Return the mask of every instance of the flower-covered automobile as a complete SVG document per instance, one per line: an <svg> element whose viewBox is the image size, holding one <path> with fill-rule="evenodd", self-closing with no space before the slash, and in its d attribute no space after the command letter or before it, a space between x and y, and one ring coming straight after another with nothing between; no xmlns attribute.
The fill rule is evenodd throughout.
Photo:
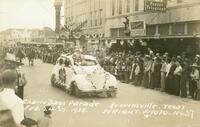
<svg viewBox="0 0 200 127"><path fill-rule="evenodd" d="M70 94L73 95L80 97L85 96L89 96L108 97L115 97L117 93L117 81L115 77L108 72L105 71L99 64L95 57L89 55L77 54L68 55L66 54L62 54L58 59L52 71L51 78L51 84L52 86L56 86L65 90Z"/></svg>

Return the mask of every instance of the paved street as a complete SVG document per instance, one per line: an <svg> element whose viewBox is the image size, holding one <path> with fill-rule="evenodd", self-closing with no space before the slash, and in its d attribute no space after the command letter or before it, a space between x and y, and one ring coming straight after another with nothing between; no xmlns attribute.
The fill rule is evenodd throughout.
<svg viewBox="0 0 200 127"><path fill-rule="evenodd" d="M44 106L50 102L53 107L53 113L52 118L54 127L121 127L150 127L148 126L157 127L199 127L200 121L200 102L189 99L185 99L166 94L158 91L146 89L127 84L119 83L119 89L118 94L116 98L77 98L69 95L60 89L51 87L50 82L50 76L53 65L43 63L37 60L35 67L29 67L26 63L23 69L25 71L28 82L27 86L25 88L25 101L26 115L34 119L38 119L42 115L42 111Z"/></svg>

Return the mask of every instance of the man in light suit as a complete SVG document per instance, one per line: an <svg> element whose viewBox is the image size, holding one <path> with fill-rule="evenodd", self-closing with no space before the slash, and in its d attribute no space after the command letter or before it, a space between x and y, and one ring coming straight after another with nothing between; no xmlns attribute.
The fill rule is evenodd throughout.
<svg viewBox="0 0 200 127"><path fill-rule="evenodd" d="M13 118L16 124L20 124L20 123L24 118L24 104L22 100L22 99L15 95L15 89L18 76L17 72L14 70L8 69L4 71L3 72L1 77L2 79L3 89L4 90L0 92L0 99L2 102L7 108L7 109L11 111Z"/></svg>

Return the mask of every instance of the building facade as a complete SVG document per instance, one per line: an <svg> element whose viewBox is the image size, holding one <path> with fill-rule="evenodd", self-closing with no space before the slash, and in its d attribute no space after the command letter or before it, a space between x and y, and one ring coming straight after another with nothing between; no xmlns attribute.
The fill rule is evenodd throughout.
<svg viewBox="0 0 200 127"><path fill-rule="evenodd" d="M9 29L0 32L0 42L3 44L9 44L14 45L19 42L22 43L27 43L25 44L34 43L55 43L56 41L57 36L55 32L50 28L46 27L43 28L45 29Z"/></svg>
<svg viewBox="0 0 200 127"><path fill-rule="evenodd" d="M165 12L148 12L144 10L145 6L145 0L76 0L79 1L84 1L84 5L82 4L80 8L85 8L84 11L76 11L76 6L70 15L68 10L65 14L76 19L76 15L73 14L77 13L84 12L87 18L88 22L87 27L84 28L86 33L89 37L89 42L96 40L97 44L100 40L104 40L108 41L113 40L119 41L126 40L140 40L144 41L156 51L168 51L170 48L173 53L174 49L170 47L175 47L178 45L184 45L178 50L188 50L189 53L192 48L200 47L199 43L200 31L200 15L198 15L200 8L200 0L167 0L167 7ZM126 16L129 20L129 28L131 32L130 36L128 36L124 33L125 29L124 24ZM71 7L70 2L66 6ZM156 42L156 46L152 44ZM76 1L72 0L65 0L68 1ZM77 22L77 19L72 21ZM159 1L164 1L162 0L156 0ZM166 45L163 47L161 46Z"/></svg>
<svg viewBox="0 0 200 127"><path fill-rule="evenodd" d="M92 45L98 43L98 39L97 38L103 37L104 33L104 26L105 22L106 10L107 0L65 0L64 5L65 21L65 25L70 26L76 25L81 23L87 21L87 24L83 26L82 31L86 36L86 37L88 40L89 45ZM90 49L93 47L89 47Z"/></svg>

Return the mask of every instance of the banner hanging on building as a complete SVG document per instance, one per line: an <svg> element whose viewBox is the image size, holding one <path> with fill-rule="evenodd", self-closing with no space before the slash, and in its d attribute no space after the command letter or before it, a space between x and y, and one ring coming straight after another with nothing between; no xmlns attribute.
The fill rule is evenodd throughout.
<svg viewBox="0 0 200 127"><path fill-rule="evenodd" d="M166 12L167 1L165 0L145 0L144 3L144 11L147 12Z"/></svg>

